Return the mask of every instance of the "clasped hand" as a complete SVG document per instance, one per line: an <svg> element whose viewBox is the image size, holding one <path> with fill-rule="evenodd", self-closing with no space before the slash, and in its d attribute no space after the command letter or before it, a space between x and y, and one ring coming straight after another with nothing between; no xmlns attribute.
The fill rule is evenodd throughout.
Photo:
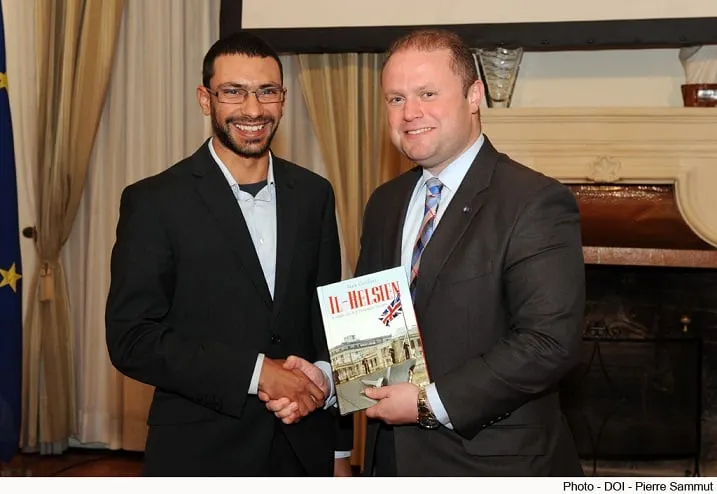
<svg viewBox="0 0 717 494"><path fill-rule="evenodd" d="M259 399L266 403L266 407L287 425L296 422L318 408L323 407L330 390L330 384L324 372L313 364L299 357L291 356L284 361L265 358L260 377L258 395Z"/></svg>

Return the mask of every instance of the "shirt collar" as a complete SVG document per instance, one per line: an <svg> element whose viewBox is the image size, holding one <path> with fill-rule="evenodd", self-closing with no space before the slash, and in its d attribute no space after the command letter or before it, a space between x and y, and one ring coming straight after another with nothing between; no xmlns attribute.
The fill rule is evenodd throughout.
<svg viewBox="0 0 717 494"><path fill-rule="evenodd" d="M474 143L461 155L442 170L438 177L443 185L454 193L459 187L481 148L485 140L484 135L481 133ZM421 183L422 187L428 180L434 176L429 170L423 168Z"/></svg>
<svg viewBox="0 0 717 494"><path fill-rule="evenodd" d="M208 145L211 155L222 172L230 187L238 186L239 185L226 166L219 157L216 152L213 145L213 136ZM267 176L267 182L269 186L274 186L273 161L273 157L271 151L269 154L269 162Z"/></svg>

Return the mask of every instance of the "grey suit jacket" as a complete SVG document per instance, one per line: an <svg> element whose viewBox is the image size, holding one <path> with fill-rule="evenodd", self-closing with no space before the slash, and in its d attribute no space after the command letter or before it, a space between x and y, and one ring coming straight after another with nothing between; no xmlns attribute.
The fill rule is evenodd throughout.
<svg viewBox="0 0 717 494"><path fill-rule="evenodd" d="M581 475L581 471L572 438L559 407L556 386L577 361L584 308L584 272L578 208L572 193L563 185L500 154L487 139L445 212L422 256L415 306L429 373L455 429L423 430L413 425L393 428L398 475ZM366 206L357 275L399 265L403 224L410 196L422 171L418 167L377 188ZM365 471L372 471L378 424L370 424Z"/></svg>

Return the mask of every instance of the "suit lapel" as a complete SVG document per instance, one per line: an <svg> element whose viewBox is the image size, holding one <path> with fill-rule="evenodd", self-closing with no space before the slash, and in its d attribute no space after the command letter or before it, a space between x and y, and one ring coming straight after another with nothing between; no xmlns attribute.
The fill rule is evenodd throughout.
<svg viewBox="0 0 717 494"><path fill-rule="evenodd" d="M293 179L290 174L290 170L282 160L274 156L273 161L274 180L276 189L277 211L277 232L276 271L274 295L274 306L273 319L275 319L282 303L285 299L287 286L288 286L297 234L298 224L298 205L301 199L298 193Z"/></svg>
<svg viewBox="0 0 717 494"><path fill-rule="evenodd" d="M257 291L268 307L272 306L271 296L244 217L233 193L227 181L211 155L207 142L193 157L193 174L196 179L196 190L217 222L228 243L235 251L239 261L256 287Z"/></svg>
<svg viewBox="0 0 717 494"><path fill-rule="evenodd" d="M387 243L384 248L389 257L391 266L399 266L401 263L403 229L407 212L412 194L417 182L420 178L422 173L422 168L417 166L408 172L399 177L397 185L398 192L393 196L395 201L388 209L401 212L399 214L391 215L386 225L386 232L384 236Z"/></svg>
<svg viewBox="0 0 717 494"><path fill-rule="evenodd" d="M416 296L416 305L427 301L433 289L438 275L449 257L465 233L468 227L483 205L487 196L481 193L489 186L494 168L498 157L498 153L486 137L482 147L453 197L422 254Z"/></svg>

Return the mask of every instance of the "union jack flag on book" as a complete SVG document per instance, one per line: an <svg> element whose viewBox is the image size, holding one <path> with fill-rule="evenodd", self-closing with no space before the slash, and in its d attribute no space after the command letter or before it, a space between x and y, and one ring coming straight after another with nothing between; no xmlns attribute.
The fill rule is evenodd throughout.
<svg viewBox="0 0 717 494"><path fill-rule="evenodd" d="M396 296L384 311L379 318L385 326L389 326L391 321L393 321L396 317L402 313L402 306L399 293Z"/></svg>

